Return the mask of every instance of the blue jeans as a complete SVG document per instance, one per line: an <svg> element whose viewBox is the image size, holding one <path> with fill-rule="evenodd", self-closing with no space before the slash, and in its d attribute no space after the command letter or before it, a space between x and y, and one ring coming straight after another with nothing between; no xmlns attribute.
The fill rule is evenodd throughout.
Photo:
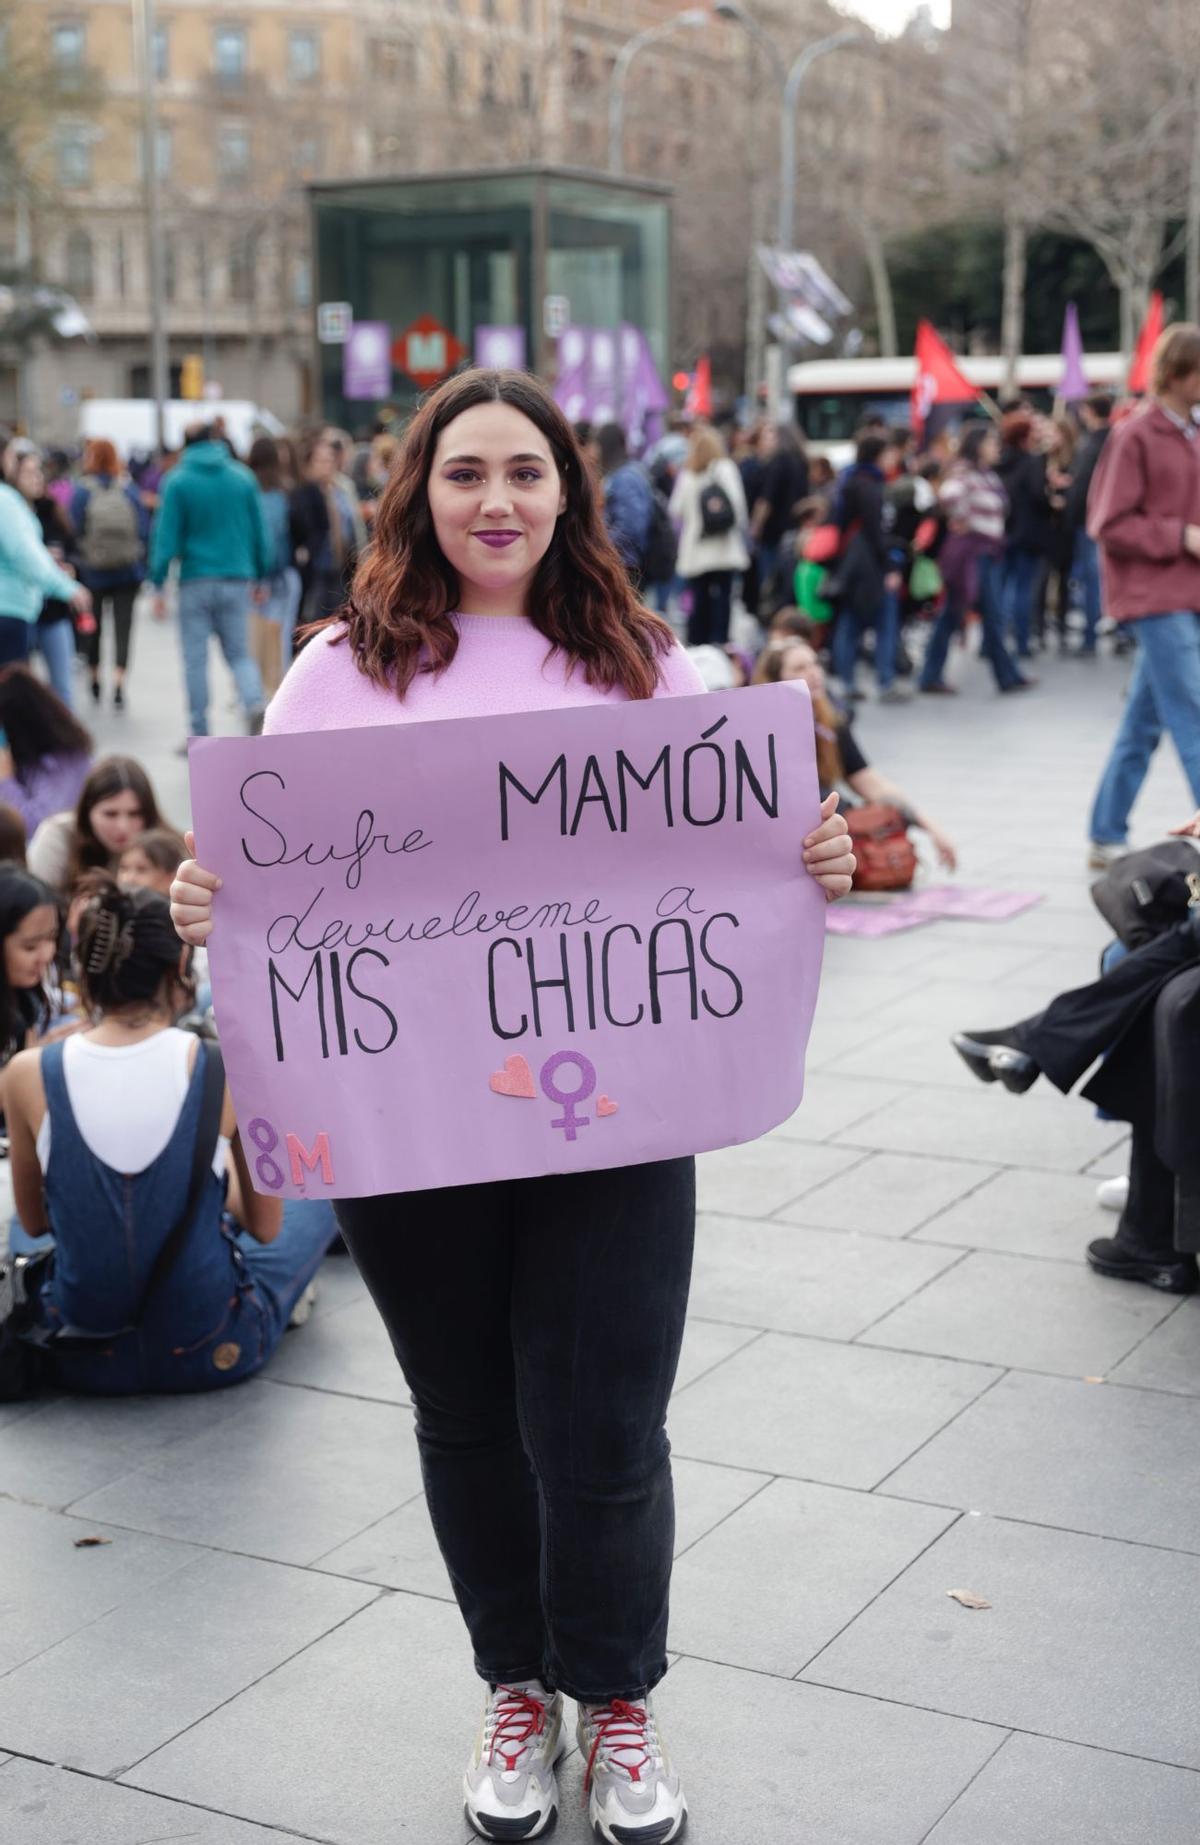
<svg viewBox="0 0 1200 1845"><path fill-rule="evenodd" d="M1102 615L1102 596L1099 551L1096 543L1082 527L1076 534L1072 573L1080 589L1085 620L1085 635L1083 644L1085 651L1094 651L1099 623Z"/></svg>
<svg viewBox="0 0 1200 1845"><path fill-rule="evenodd" d="M282 668L285 674L292 660L294 632L300 605L302 590L300 572L293 567L289 567L266 580L267 599L255 610L260 617L280 623L281 632L281 656Z"/></svg>
<svg viewBox="0 0 1200 1845"><path fill-rule="evenodd" d="M840 610L835 623L831 647L832 662L836 675L849 690L853 686L855 669L864 633L873 625L875 632L875 667L878 691L887 691L895 681L900 629L900 596L895 592L886 589L873 623L847 609Z"/></svg>
<svg viewBox="0 0 1200 1845"><path fill-rule="evenodd" d="M73 667L75 656L75 638L73 624L70 619L60 619L52 622L38 623L32 630L33 643L41 653L45 662L51 687L68 708L73 708Z"/></svg>
<svg viewBox="0 0 1200 1845"><path fill-rule="evenodd" d="M1033 594L1041 561L1034 553L1011 546L1004 561L1001 597L1002 611L1002 631L1006 640L1015 641L1018 657L1029 657Z"/></svg>
<svg viewBox="0 0 1200 1845"><path fill-rule="evenodd" d="M982 626L981 656L991 665L999 690L1019 683L1021 676L1005 645L1001 629L999 594L1002 560L985 556L979 558L976 603ZM928 689L942 682L951 641L966 613L962 591L947 589L945 601L934 625L927 649L920 682L921 689Z"/></svg>
<svg viewBox="0 0 1200 1845"><path fill-rule="evenodd" d="M1194 799L1200 807L1200 613L1180 611L1138 618L1131 626L1137 641L1136 659L1124 713L1097 791L1090 821L1090 838L1097 844L1125 844L1129 817L1164 729L1172 735Z"/></svg>
<svg viewBox="0 0 1200 1845"><path fill-rule="evenodd" d="M238 579L192 579L179 585L179 625L191 735L208 735L208 642L215 635L235 681L238 697L248 717L261 709L264 700L260 671L249 650L248 623L251 583Z"/></svg>

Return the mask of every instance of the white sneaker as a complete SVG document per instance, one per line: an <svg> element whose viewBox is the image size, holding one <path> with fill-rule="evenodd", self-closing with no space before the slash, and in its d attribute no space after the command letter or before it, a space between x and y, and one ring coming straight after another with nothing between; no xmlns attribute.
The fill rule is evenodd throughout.
<svg viewBox="0 0 1200 1845"><path fill-rule="evenodd" d="M1129 1177L1124 1175L1110 1178L1102 1181L1097 1188L1097 1202L1102 1208L1117 1213L1123 1213L1127 1203L1129 1190Z"/></svg>
<svg viewBox="0 0 1200 1845"><path fill-rule="evenodd" d="M318 1291L316 1281L311 1281L295 1303L289 1318L288 1329L300 1327L306 1324L310 1318L317 1299Z"/></svg>
<svg viewBox="0 0 1200 1845"><path fill-rule="evenodd" d="M589 1799L589 1818L598 1839L610 1845L668 1845L681 1836L688 1814L679 1775L673 1770L648 1697L637 1701L613 1700L610 1706L579 1706L578 1743L585 1762L585 1791Z"/></svg>
<svg viewBox="0 0 1200 1845"><path fill-rule="evenodd" d="M1129 845L1092 842L1090 846L1087 863L1088 869L1103 872L1129 854Z"/></svg>
<svg viewBox="0 0 1200 1845"><path fill-rule="evenodd" d="M548 1692L538 1679L511 1686L502 1685L487 1694L480 1730L462 1782L466 1816L473 1829L484 1838L502 1841L533 1839L550 1830L557 1818L558 1800L554 1769L566 1747L561 1694Z"/></svg>

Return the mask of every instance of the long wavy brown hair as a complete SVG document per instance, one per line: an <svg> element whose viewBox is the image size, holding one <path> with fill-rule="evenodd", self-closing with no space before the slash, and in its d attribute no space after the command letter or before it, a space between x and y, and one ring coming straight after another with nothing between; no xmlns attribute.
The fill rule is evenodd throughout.
<svg viewBox="0 0 1200 1845"><path fill-rule="evenodd" d="M810 693L814 722L818 780L823 790L833 788L844 780L844 768L838 738L840 720L838 712L825 693ZM801 638L786 637L769 644L759 658L752 679L752 684L770 684L783 682L783 668L787 655L794 647L803 646L815 655L817 649Z"/></svg>
<svg viewBox="0 0 1200 1845"><path fill-rule="evenodd" d="M440 434L460 413L484 403L503 403L525 414L547 440L565 491L566 504L530 587L527 612L534 627L599 689L621 688L633 700L652 697L659 679L658 661L673 644L669 626L640 603L605 526L592 475L568 422L540 381L522 372L472 369L450 378L427 397L406 432L376 514L373 541L356 572L348 605L331 619L342 625L360 671L403 698L418 671L442 672L454 658L460 638L450 616L459 607L460 581L437 544L428 498L428 482Z"/></svg>

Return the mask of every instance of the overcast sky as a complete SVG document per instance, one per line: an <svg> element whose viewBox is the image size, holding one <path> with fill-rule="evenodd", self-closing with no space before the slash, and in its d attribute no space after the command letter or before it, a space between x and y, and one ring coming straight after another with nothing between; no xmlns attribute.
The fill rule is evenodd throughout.
<svg viewBox="0 0 1200 1845"><path fill-rule="evenodd" d="M842 10L854 13L866 19L879 30L896 33L902 30L907 20L916 9L920 0L836 0ZM931 8L936 25L945 27L949 24L951 0L931 0Z"/></svg>

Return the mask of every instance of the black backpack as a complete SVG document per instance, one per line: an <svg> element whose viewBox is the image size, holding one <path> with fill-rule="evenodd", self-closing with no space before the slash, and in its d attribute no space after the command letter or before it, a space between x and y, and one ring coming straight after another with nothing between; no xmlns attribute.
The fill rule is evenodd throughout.
<svg viewBox="0 0 1200 1845"><path fill-rule="evenodd" d="M701 486L699 503L701 522L701 533L704 538L714 538L722 536L731 531L737 522L733 504L728 494L718 481L712 479Z"/></svg>
<svg viewBox="0 0 1200 1845"><path fill-rule="evenodd" d="M652 487L652 507L649 527L641 567L641 574L644 582L656 584L669 582L674 576L677 556L677 537L666 498L656 487Z"/></svg>

